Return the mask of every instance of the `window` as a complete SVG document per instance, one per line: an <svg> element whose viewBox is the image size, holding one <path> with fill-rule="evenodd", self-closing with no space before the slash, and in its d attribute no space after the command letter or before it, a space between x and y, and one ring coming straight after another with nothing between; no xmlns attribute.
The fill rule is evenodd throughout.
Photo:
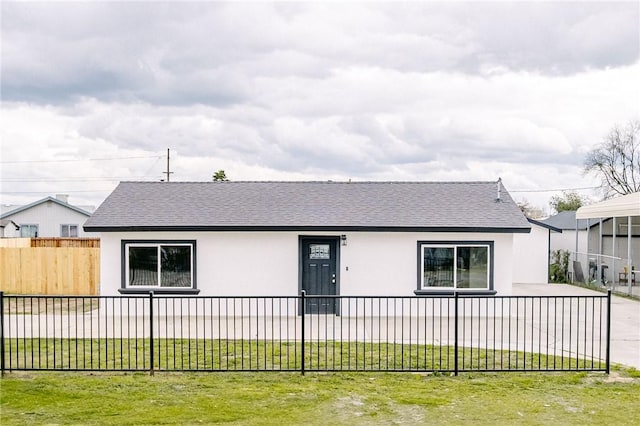
<svg viewBox="0 0 640 426"><path fill-rule="evenodd" d="M33 238L38 237L38 225L36 224L21 224L20 227L20 237Z"/></svg>
<svg viewBox="0 0 640 426"><path fill-rule="evenodd" d="M78 237L78 225L66 224L62 224L61 227L60 237L69 237L74 238Z"/></svg>
<svg viewBox="0 0 640 426"><path fill-rule="evenodd" d="M195 289L195 277L194 273L195 257L195 241L170 241L154 242L138 241L132 242L123 241L123 289L140 290L174 290Z"/></svg>
<svg viewBox="0 0 640 426"><path fill-rule="evenodd" d="M439 289L448 290L457 289L466 290L493 290L492 258L493 254L493 242L434 242L432 243L419 243L420 269L419 290L435 290Z"/></svg>

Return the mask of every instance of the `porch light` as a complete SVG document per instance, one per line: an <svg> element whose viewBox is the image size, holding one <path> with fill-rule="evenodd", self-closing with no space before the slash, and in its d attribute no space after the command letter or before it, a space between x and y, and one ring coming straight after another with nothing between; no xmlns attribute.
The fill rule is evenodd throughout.
<svg viewBox="0 0 640 426"><path fill-rule="evenodd" d="M346 246L347 244L347 238L346 234L342 234L341 237L342 246Z"/></svg>

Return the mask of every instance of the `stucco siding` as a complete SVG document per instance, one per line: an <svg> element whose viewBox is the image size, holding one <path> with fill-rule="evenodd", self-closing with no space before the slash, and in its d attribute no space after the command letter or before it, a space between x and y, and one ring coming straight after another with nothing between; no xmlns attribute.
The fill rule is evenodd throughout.
<svg viewBox="0 0 640 426"><path fill-rule="evenodd" d="M571 252L576 252L576 243L575 230L563 230L563 233L551 233L551 250L565 250ZM586 238L587 234L586 230L579 230L578 253L585 253L587 249L587 243Z"/></svg>
<svg viewBox="0 0 640 426"><path fill-rule="evenodd" d="M101 234L101 295L117 295L121 284L121 240L196 240L197 284L201 296L242 296L297 295L299 288L299 237L312 235L338 237L341 233L255 232L168 232L122 233L115 232ZM504 233L411 233L393 232L385 233L363 232L351 232L347 234L347 245L339 245L338 279L339 293L343 295L387 295L410 296L417 289L418 271L418 241L494 241L494 289L501 295L511 295L513 235Z"/></svg>
<svg viewBox="0 0 640 426"><path fill-rule="evenodd" d="M513 251L514 260L513 275L513 283L548 283L548 271L549 229L536 225L532 225L531 233L527 234L518 234L514 236Z"/></svg>

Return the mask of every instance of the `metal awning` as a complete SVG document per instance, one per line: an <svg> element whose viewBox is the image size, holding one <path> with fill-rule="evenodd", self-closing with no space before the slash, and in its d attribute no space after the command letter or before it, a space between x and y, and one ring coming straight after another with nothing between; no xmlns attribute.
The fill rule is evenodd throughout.
<svg viewBox="0 0 640 426"><path fill-rule="evenodd" d="M619 217L640 216L640 192L636 192L601 202L585 206L579 208L576 213L576 219L604 218L615 217Z"/></svg>

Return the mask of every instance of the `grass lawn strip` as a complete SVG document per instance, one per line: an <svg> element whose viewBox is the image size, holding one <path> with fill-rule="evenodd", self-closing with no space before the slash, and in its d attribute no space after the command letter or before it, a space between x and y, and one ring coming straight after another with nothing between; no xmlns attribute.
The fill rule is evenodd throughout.
<svg viewBox="0 0 640 426"><path fill-rule="evenodd" d="M189 373L165 373L156 375L108 373L10 373L1 378L0 423L4 425L47 424L292 424L454 424L465 422L504 424L640 424L640 373L632 369L614 371L610 377L600 373L549 373L469 374L457 377L424 374L354 373L325 374L311 373L304 376L293 373L221 373L211 374Z"/></svg>

